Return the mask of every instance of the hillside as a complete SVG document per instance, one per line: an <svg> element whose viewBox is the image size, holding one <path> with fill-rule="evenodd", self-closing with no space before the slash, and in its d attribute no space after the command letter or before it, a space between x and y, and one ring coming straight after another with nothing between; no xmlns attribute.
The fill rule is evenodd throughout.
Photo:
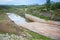
<svg viewBox="0 0 60 40"><path fill-rule="evenodd" d="M1 35L6 35L7 34L7 35L13 35L13 36L17 35L19 37L19 36L22 36L20 37L21 39L24 39L24 40L36 40L37 39L37 40L40 40L41 39L41 40L53 40L50 38L49 37L45 37L46 36L40 35L41 34L36 33L24 28L16 25L14 22L9 19L8 16L6 15L6 12L0 12L0 33ZM19 38L16 39L15 38L11 38L10 40L14 39L14 40L21 40ZM4 39L5 37L3 37ZM8 33L8 34L7 33ZM2 37L2 36L1 37ZM21 37L22 37L22 38ZM2 38L1 38L2 39Z"/></svg>

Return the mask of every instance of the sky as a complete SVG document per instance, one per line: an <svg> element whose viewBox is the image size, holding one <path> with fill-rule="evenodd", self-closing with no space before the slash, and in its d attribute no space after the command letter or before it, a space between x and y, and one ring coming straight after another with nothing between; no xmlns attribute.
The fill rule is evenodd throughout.
<svg viewBox="0 0 60 40"><path fill-rule="evenodd" d="M45 3L47 1L45 0L0 0L0 5L29 5L36 4L40 4L40 5ZM60 0L50 0L56 2L60 2Z"/></svg>

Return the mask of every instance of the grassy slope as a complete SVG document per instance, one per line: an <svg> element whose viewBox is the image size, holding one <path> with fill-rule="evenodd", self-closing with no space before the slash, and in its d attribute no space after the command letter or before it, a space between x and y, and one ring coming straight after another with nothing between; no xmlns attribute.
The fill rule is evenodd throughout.
<svg viewBox="0 0 60 40"><path fill-rule="evenodd" d="M17 25L13 25L15 24L11 22L5 13L0 13L0 33L4 32L5 34L5 32L12 33L16 33L16 31L17 33L16 28L13 27Z"/></svg>
<svg viewBox="0 0 60 40"><path fill-rule="evenodd" d="M54 40L50 38L39 34L35 32L27 30L28 33L32 35L32 36L31 40Z"/></svg>

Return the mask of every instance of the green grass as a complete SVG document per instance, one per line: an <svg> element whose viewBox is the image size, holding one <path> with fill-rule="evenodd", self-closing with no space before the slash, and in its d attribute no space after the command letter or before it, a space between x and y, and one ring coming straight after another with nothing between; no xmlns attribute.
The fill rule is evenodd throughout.
<svg viewBox="0 0 60 40"><path fill-rule="evenodd" d="M44 36L32 31L28 30L25 32L28 32L31 36L32 34L32 36L31 40L54 40L52 38Z"/></svg>
<svg viewBox="0 0 60 40"><path fill-rule="evenodd" d="M41 19L50 20L50 18L42 15L31 13L31 15L41 18Z"/></svg>

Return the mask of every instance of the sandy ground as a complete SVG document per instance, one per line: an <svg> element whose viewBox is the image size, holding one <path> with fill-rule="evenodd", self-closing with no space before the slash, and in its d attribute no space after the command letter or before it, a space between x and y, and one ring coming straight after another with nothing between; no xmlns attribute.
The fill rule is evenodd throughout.
<svg viewBox="0 0 60 40"><path fill-rule="evenodd" d="M49 24L53 25L57 25L60 26L60 22L50 20L46 20L39 18L35 16L33 16L29 14L25 14L25 18L26 18L34 22L46 23Z"/></svg>
<svg viewBox="0 0 60 40"><path fill-rule="evenodd" d="M60 37L60 28L56 27L54 26L56 25L52 25L41 23L35 22L31 22L31 23L19 25L21 26L31 30L40 34L50 37L54 39L59 39Z"/></svg>
<svg viewBox="0 0 60 40"><path fill-rule="evenodd" d="M44 35L48 37L52 37L51 38L59 40L60 38L60 23L59 25L60 22L50 21L46 21L42 19L40 19L36 17L29 15L25 16L29 19L33 20L35 22L31 22L26 24L20 24L20 26L24 27L38 33Z"/></svg>

